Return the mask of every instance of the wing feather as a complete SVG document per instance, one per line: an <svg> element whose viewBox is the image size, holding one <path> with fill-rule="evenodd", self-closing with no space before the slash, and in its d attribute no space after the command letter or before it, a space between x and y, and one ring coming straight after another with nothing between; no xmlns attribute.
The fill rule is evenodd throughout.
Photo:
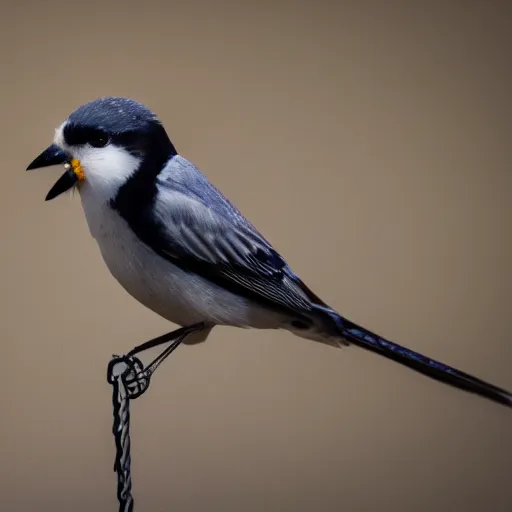
<svg viewBox="0 0 512 512"><path fill-rule="evenodd" d="M240 212L207 179L195 166L180 155L172 158L156 179L156 186L134 180L122 187L112 204L126 220L140 239L157 253L186 271L193 272L233 292L275 309L280 309L296 317L304 318L318 306L326 306L292 271L283 259L271 245ZM138 202L136 198L140 196L140 186L146 186L145 197L151 197L151 201Z"/></svg>
<svg viewBox="0 0 512 512"><path fill-rule="evenodd" d="M187 266L222 285L236 287L238 292L253 297L257 297L268 303L298 312L311 311L312 307L308 290L291 271L283 259L261 235L250 224L234 223L228 218L219 214L197 199L176 190L168 184L164 187L160 187L154 209L156 217L153 221L159 223L159 237L152 240L152 247L177 263Z"/></svg>

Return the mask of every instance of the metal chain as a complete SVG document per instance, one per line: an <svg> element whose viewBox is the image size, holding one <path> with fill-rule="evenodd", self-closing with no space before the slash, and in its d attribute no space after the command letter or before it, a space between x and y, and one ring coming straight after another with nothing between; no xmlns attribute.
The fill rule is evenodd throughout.
<svg viewBox="0 0 512 512"><path fill-rule="evenodd" d="M113 406L113 431L116 447L116 456L114 464L114 470L117 474L117 497L120 505L119 512L132 512L134 503L131 491L132 483L131 479L130 426L130 403L131 395L127 380L132 380L137 372L135 367L143 368L139 360L134 357L114 357L109 364L108 379L113 388L112 402Z"/></svg>
<svg viewBox="0 0 512 512"><path fill-rule="evenodd" d="M158 367L181 343L190 333L203 329L203 324L198 324L193 326L179 329L173 332L149 341L135 348L126 355L120 356L114 355L108 366L107 375L107 380L113 387L112 399L113 407L113 427L112 431L115 439L116 449L116 455L114 465L114 470L117 474L117 496L119 503L119 512L132 512L134 508L134 502L132 494L130 439L130 401L139 397L148 389L151 376ZM145 368L134 354L172 340L172 343Z"/></svg>

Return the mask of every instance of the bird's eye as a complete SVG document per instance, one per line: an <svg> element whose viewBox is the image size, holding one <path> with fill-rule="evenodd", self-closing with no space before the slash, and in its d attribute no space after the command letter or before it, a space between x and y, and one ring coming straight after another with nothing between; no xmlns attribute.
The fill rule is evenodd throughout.
<svg viewBox="0 0 512 512"><path fill-rule="evenodd" d="M106 146L109 142L109 138L107 135L103 134L97 134L89 139L88 143L93 147L97 148L101 148Z"/></svg>

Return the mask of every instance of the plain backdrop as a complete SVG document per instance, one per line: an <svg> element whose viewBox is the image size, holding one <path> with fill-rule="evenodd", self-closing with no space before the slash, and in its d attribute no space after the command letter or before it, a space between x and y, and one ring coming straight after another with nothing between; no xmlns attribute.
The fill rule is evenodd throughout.
<svg viewBox="0 0 512 512"><path fill-rule="evenodd" d="M348 1L27 2L22 0L3 4L0 17L1 87L1 332L0 509L7 512L44 511L117 511L110 388L105 379L109 357L174 328L128 296L109 274L88 231L77 196L68 195L46 204L43 198L63 169L25 173L24 168L52 141L53 131L78 105L104 95L129 96L148 105L160 116L179 152L194 162L249 218L315 292L349 318L389 338L507 388L512 388L511 264L512 123L510 93L511 3L503 1L384 2ZM205 344L181 348L155 373L150 390L132 405L133 488L136 512L425 511L510 512L512 505L512 411L501 406L448 387L357 348L339 350L281 333L217 328Z"/></svg>

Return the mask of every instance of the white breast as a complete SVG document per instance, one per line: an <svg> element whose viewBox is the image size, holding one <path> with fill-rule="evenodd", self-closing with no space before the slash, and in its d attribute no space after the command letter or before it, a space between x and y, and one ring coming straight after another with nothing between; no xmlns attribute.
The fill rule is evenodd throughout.
<svg viewBox="0 0 512 512"><path fill-rule="evenodd" d="M104 260L112 274L129 294L148 308L170 321L179 325L190 325L198 322L260 328L278 328L283 324L279 316L196 275L188 273L159 256L137 238L126 222L109 206L103 202L99 203L97 196L84 184L80 191L83 207L91 234L96 240Z"/></svg>

